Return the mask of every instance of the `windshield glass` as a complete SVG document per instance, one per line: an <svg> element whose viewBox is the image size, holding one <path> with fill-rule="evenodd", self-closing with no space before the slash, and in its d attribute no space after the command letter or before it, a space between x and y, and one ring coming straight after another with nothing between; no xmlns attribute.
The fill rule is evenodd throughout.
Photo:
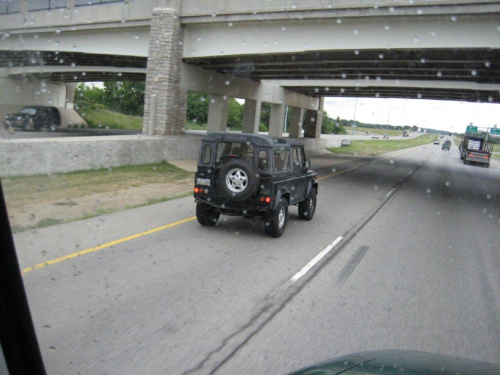
<svg viewBox="0 0 500 375"><path fill-rule="evenodd" d="M2 239L2 254L20 265L0 260L0 275L11 275L0 286L0 304L14 313L0 328L0 338L21 339L17 346L0 341L0 369L11 348L37 343L47 374L284 374L331 359L374 351L408 350L500 364L500 2L496 0L224 0L0 0L0 179L7 212L0 220L11 230L15 251ZM33 328L14 302L4 303L3 296L20 289L12 280L16 275L23 282ZM36 341L16 331L22 320L36 337ZM20 364L37 362L28 356Z"/></svg>
<svg viewBox="0 0 500 375"><path fill-rule="evenodd" d="M29 108L23 108L19 113L25 114L34 115L38 112L37 111L35 108L27 107Z"/></svg>

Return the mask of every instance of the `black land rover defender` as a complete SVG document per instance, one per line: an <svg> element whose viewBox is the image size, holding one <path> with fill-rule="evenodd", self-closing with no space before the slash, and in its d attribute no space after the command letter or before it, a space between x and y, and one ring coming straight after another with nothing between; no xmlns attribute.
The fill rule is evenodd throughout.
<svg viewBox="0 0 500 375"><path fill-rule="evenodd" d="M318 188L317 173L310 169L310 161L305 159L303 145L286 139L253 134L216 132L206 134L202 141L195 178L194 196L196 203L196 215L200 224L206 226L214 226L221 214L248 218L259 217L264 219L266 232L273 237L280 237L284 232L288 220L288 205L298 205L298 216L305 220L311 220L315 213Z"/></svg>

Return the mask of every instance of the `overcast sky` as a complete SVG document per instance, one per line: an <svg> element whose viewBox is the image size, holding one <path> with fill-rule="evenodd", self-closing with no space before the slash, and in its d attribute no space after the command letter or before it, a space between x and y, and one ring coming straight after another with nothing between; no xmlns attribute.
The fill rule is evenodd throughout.
<svg viewBox="0 0 500 375"><path fill-rule="evenodd" d="M389 125L415 125L422 128L429 128L462 133L471 122L480 128L493 127L496 123L500 128L500 104L428 100L416 99L412 100L402 99L357 98L357 105L355 98L325 98L324 109L331 118L353 119L356 106L356 120L367 123L373 123L386 124L389 118Z"/></svg>

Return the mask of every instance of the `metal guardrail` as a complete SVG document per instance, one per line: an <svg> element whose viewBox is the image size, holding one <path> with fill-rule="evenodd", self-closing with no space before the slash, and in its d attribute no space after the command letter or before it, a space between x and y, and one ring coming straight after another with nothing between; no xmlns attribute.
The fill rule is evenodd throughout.
<svg viewBox="0 0 500 375"><path fill-rule="evenodd" d="M27 3L27 11L38 11L58 9L67 8L70 2L67 0L29 0ZM18 0L0 0L0 15L5 14L21 13L23 10L23 2ZM124 2L127 0L74 0L74 6L77 7L85 6L102 5L112 3Z"/></svg>

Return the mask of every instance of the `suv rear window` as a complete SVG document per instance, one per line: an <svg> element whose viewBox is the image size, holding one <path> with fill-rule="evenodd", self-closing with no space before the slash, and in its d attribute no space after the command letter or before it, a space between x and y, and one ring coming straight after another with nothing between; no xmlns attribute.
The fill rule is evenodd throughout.
<svg viewBox="0 0 500 375"><path fill-rule="evenodd" d="M246 160L251 161L253 160L254 148L251 143L247 142L232 142L225 141L217 143L217 147L216 160L219 164L226 156L233 157L239 157Z"/></svg>

